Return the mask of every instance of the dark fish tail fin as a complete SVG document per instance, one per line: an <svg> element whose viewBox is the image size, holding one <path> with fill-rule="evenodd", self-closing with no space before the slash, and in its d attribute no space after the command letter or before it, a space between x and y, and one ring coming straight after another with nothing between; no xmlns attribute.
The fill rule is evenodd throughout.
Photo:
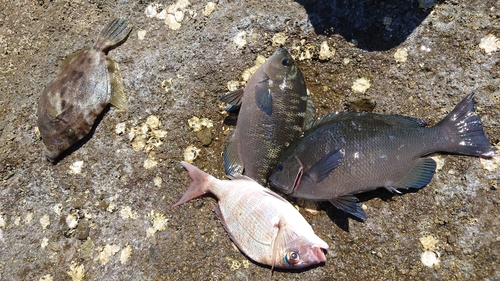
<svg viewBox="0 0 500 281"><path fill-rule="evenodd" d="M180 205L193 199L209 192L209 186L211 182L212 177L195 166L181 160L181 165L186 169L192 181L191 182L186 191L178 201L172 207Z"/></svg>
<svg viewBox="0 0 500 281"><path fill-rule="evenodd" d="M481 120L475 112L475 103L473 98L474 94L472 93L464 98L448 115L435 126L435 128L441 128L445 142L444 143L443 151L451 153L475 156L484 157L492 157L497 155L495 148L491 146L483 131Z"/></svg>
<svg viewBox="0 0 500 281"><path fill-rule="evenodd" d="M126 38L131 31L133 26L130 21L124 18L116 18L105 27L101 32L98 40L94 47L95 49L104 51L105 52L111 48L117 45L126 39Z"/></svg>

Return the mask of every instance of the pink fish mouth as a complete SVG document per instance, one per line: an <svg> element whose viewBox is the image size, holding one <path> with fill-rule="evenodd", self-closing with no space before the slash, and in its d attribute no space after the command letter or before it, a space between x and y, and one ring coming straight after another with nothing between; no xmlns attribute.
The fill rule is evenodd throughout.
<svg viewBox="0 0 500 281"><path fill-rule="evenodd" d="M322 248L317 245L313 245L312 248L312 252L314 256L316 259L315 263L321 263L326 262L326 257Z"/></svg>

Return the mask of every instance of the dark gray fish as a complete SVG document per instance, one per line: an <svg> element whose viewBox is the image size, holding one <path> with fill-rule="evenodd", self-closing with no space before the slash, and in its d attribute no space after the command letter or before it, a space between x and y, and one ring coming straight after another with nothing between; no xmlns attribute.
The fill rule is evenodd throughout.
<svg viewBox="0 0 500 281"><path fill-rule="evenodd" d="M475 105L472 94L468 94L442 121L432 127L426 129L426 123L419 119L396 115L384 115L362 112L349 112L327 115L314 124L302 137L287 148L269 179L271 186L278 190L296 197L314 200L328 200L336 207L363 219L365 215L354 194L373 190L382 186L390 191L399 193L398 189L419 188L424 186L432 179L436 165L434 159L421 157L434 152L443 152L483 157L493 157L497 153L485 136L479 116L474 113Z"/></svg>
<svg viewBox="0 0 500 281"><path fill-rule="evenodd" d="M226 174L234 177L243 174L255 180L261 184L265 184L269 175L282 152L292 141L300 136L305 122L308 97L304 80L300 70L288 51L279 48L266 62L258 68L248 82L244 90L234 91L220 99L234 107L240 106L240 111L236 128L229 137L229 140L224 153L224 163Z"/></svg>
<svg viewBox="0 0 500 281"><path fill-rule="evenodd" d="M67 57L63 63L59 74L45 89L40 98L38 106L38 125L44 144L44 155L50 161L54 161L66 150L89 133L96 119L109 103L123 110L127 107L127 99L124 93L123 80L117 65L106 53L125 39L132 29L132 24L124 18L117 18L110 23L102 30L96 43L93 47L79 51Z"/></svg>

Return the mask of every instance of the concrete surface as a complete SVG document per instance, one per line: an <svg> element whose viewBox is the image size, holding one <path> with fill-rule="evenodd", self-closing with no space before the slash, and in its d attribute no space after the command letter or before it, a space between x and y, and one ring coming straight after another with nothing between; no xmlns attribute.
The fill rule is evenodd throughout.
<svg viewBox="0 0 500 281"><path fill-rule="evenodd" d="M294 201L320 237L330 244L326 264L298 272L276 270L272 276L269 268L251 262L235 248L213 212L214 198L200 198L177 208L170 207L184 191L190 180L179 164L187 147L193 144L200 153L193 163L218 178L224 178L221 153L231 128L218 98L228 91L228 83L244 85L242 73L254 65L258 54L267 57L281 44L296 56L320 114L356 108L354 101L363 98L376 107L373 112L403 114L421 118L434 125L468 93L474 90L486 134L493 145L500 143L500 51L491 51L480 47L481 40L489 34L500 38L500 1L481 0L461 1L320 1L314 6L311 1L218 1L212 12L206 1L192 1L186 6L180 1L162 1L158 13L171 4L170 15L154 15L150 1L3 1L0 11L0 280L426 280L500 280L500 238L499 158L483 161L477 158L449 155L435 155L441 165L428 187L396 197L383 190L361 196L368 218L364 223L353 219L326 204L319 204L317 213L306 209L311 204ZM127 42L108 54L120 64L130 105L126 112L110 108L103 116L91 137L55 165L42 159L42 144L36 129L37 101L44 88L55 76L65 56L94 43L102 27L116 16L126 16L135 26ZM193 116L210 119L214 126L195 133L187 124ZM358 78L367 78L371 86L364 93L351 90ZM320 59L320 45L328 47Z"/></svg>

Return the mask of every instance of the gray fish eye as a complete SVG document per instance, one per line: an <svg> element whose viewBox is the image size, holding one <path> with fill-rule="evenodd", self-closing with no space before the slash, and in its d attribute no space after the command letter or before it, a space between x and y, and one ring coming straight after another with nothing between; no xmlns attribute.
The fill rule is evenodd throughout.
<svg viewBox="0 0 500 281"><path fill-rule="evenodd" d="M283 169L283 165L281 164L279 164L276 166L276 170L277 172L281 172Z"/></svg>
<svg viewBox="0 0 500 281"><path fill-rule="evenodd" d="M290 59L286 58L282 60L282 65L284 66L288 66L289 64L289 60Z"/></svg>

